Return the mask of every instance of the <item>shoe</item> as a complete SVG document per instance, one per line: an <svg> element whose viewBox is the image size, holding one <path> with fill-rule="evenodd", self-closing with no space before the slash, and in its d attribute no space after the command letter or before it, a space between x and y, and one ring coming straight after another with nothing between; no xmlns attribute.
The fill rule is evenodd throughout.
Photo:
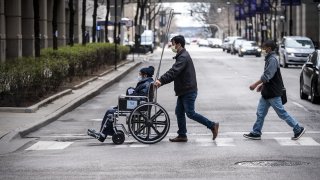
<svg viewBox="0 0 320 180"><path fill-rule="evenodd" d="M212 135L213 133L213 138L211 139L215 140L218 134L219 124L220 123L215 123L213 127L211 129Z"/></svg>
<svg viewBox="0 0 320 180"><path fill-rule="evenodd" d="M242 135L246 138L254 140L261 140L261 135L257 134L256 134L251 133L247 134Z"/></svg>
<svg viewBox="0 0 320 180"><path fill-rule="evenodd" d="M294 140L297 140L305 133L306 129L302 127L301 128L301 129L299 133L295 133L294 135L295 136L290 139Z"/></svg>
<svg viewBox="0 0 320 180"><path fill-rule="evenodd" d="M170 137L169 141L174 142L187 142L188 140L188 138L186 137L181 136L177 136L177 137L171 139Z"/></svg>
<svg viewBox="0 0 320 180"><path fill-rule="evenodd" d="M87 133L88 135L97 139L101 142L105 142L103 141L107 138L103 136L100 132L96 132L96 130L92 129L88 129Z"/></svg>

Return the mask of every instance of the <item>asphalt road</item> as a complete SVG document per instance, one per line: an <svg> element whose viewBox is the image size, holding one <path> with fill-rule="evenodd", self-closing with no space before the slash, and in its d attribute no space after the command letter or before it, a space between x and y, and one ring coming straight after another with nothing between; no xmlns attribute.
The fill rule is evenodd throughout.
<svg viewBox="0 0 320 180"><path fill-rule="evenodd" d="M291 141L292 131L288 125L278 118L274 110L270 109L264 125L261 142L244 139L241 135L250 131L255 120L256 109L260 94L249 90L249 85L261 77L265 59L248 56L242 58L225 53L220 49L202 48L192 45L186 47L193 59L197 71L198 89L198 95L196 105L197 112L220 124L220 132L216 141L211 140L212 135L209 129L191 120L187 120L188 135L189 141L185 143L170 143L167 138L176 136L177 127L174 112L176 99L173 89L173 83L162 87L158 91L157 102L165 108L171 117L171 126L167 137L160 142L152 145L141 144L131 137L127 137L123 145L114 145L109 137L103 144L87 136L85 131L89 128L99 128L101 120L105 112L110 106L117 105L118 95L123 94L127 87L135 86L140 66L131 72L123 79L110 87L97 96L50 124L29 135L32 141L15 152L0 156L0 179L57 179L61 180L78 179L308 179L312 180L320 178L320 106L299 98L299 77L301 67L291 67L287 69L281 69L287 91L288 102L285 106L286 110L299 121L307 130L305 135L298 141ZM174 54L166 48L161 68L161 74L172 66ZM144 61L142 66L154 65L157 69L160 57L160 51L155 51L151 59Z"/></svg>

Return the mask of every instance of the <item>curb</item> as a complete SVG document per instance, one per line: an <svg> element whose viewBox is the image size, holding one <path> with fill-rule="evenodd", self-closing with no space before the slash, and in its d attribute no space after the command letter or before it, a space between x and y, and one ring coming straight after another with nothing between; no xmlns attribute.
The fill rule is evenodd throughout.
<svg viewBox="0 0 320 180"><path fill-rule="evenodd" d="M109 86L123 78L129 72L141 64L143 62L137 62L131 67L130 67L112 80L110 80L96 89L88 92L83 96L82 96L67 104L63 107L59 109L45 118L43 118L38 122L34 124L29 127L23 128L18 131L18 134L22 137L26 136L28 134L37 130L42 127L47 125L52 122L56 120L63 115L68 112L69 112L82 104L98 94ZM18 136L13 136L16 137Z"/></svg>
<svg viewBox="0 0 320 180"><path fill-rule="evenodd" d="M63 91L57 93L35 104L28 107L0 107L0 112L22 113L35 113L40 107L45 105L59 98L68 94L72 93L72 90L76 90L81 88L91 82L99 78L100 77L105 75L114 71L114 69L112 68L108 70L106 70L106 71L83 82L70 88ZM135 62L132 60L128 60L122 63L117 66L118 68L127 64L130 63Z"/></svg>

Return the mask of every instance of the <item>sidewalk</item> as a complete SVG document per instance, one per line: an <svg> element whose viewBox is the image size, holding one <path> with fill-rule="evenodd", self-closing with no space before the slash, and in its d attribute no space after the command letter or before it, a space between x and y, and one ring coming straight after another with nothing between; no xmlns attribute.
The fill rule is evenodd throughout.
<svg viewBox="0 0 320 180"><path fill-rule="evenodd" d="M126 75L128 71L132 70L140 64L145 57L143 56L135 57L135 61L129 60L125 63L118 66L117 70L112 70L106 73L93 78L83 83L72 89L65 90L65 91L57 94L33 106L25 108L0 108L0 146L8 146L7 142L8 143L15 139L19 139L19 137L23 137L28 134L58 119L59 117L75 108L98 94L106 88L114 83L118 81Z"/></svg>

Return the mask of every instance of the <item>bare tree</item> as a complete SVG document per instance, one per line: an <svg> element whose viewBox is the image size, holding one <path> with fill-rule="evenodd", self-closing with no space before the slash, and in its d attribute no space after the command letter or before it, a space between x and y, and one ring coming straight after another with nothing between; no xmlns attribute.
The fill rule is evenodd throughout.
<svg viewBox="0 0 320 180"><path fill-rule="evenodd" d="M110 0L106 0L106 11L107 9L105 20L105 41L108 42L109 42L108 35L108 23L110 11Z"/></svg>
<svg viewBox="0 0 320 180"><path fill-rule="evenodd" d="M35 48L35 57L40 57L40 27L39 22L40 18L39 5L39 0L33 0L34 19L34 26Z"/></svg>
<svg viewBox="0 0 320 180"><path fill-rule="evenodd" d="M97 12L98 4L98 0L94 0L94 8L92 18L93 16L93 20L92 33L92 41L95 42L96 42L96 20Z"/></svg>

